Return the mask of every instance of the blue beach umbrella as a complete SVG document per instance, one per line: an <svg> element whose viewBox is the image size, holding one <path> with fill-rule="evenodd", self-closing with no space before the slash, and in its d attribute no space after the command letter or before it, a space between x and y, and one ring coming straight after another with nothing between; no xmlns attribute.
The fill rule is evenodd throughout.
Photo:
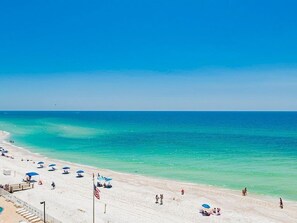
<svg viewBox="0 0 297 223"><path fill-rule="evenodd" d="M71 167L66 167L68 166L61 168L64 170L69 170L70 168Z"/></svg>
<svg viewBox="0 0 297 223"><path fill-rule="evenodd" d="M41 161L37 163L38 165L45 164L43 163L45 162Z"/></svg>
<svg viewBox="0 0 297 223"><path fill-rule="evenodd" d="M55 164L50 164L49 167L53 167L57 165Z"/></svg>
<svg viewBox="0 0 297 223"><path fill-rule="evenodd" d="M38 173L34 172L29 172L25 174L30 177L34 176L39 175Z"/></svg>
<svg viewBox="0 0 297 223"><path fill-rule="evenodd" d="M83 170L79 170L75 173L80 174L84 173L84 171Z"/></svg>
<svg viewBox="0 0 297 223"><path fill-rule="evenodd" d="M108 182L112 180L112 178L104 177L104 180Z"/></svg>
<svg viewBox="0 0 297 223"><path fill-rule="evenodd" d="M105 177L101 176L96 178L98 179L97 180L101 181L105 180Z"/></svg>
<svg viewBox="0 0 297 223"><path fill-rule="evenodd" d="M210 205L206 204L202 204L202 207L208 209L210 208Z"/></svg>

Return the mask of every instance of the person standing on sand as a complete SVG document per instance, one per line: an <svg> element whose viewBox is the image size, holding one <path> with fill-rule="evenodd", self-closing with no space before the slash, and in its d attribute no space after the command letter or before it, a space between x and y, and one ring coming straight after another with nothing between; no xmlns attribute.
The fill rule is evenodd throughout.
<svg viewBox="0 0 297 223"><path fill-rule="evenodd" d="M283 202L281 197L280 200L280 208L283 209Z"/></svg>
<svg viewBox="0 0 297 223"><path fill-rule="evenodd" d="M181 195L184 195L184 189L181 190Z"/></svg>
<svg viewBox="0 0 297 223"><path fill-rule="evenodd" d="M163 205L163 194L160 194L160 205Z"/></svg>
<svg viewBox="0 0 297 223"><path fill-rule="evenodd" d="M55 190L55 183L53 181L51 185L53 190L54 188Z"/></svg>
<svg viewBox="0 0 297 223"><path fill-rule="evenodd" d="M156 202L155 202L157 205L159 198L159 196L157 195L155 196Z"/></svg>
<svg viewBox="0 0 297 223"><path fill-rule="evenodd" d="M247 188L245 187L242 191L242 195L245 196L247 195Z"/></svg>

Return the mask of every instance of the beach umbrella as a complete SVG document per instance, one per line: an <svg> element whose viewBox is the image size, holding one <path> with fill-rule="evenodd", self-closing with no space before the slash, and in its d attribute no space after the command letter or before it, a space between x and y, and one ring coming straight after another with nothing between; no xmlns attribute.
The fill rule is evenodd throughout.
<svg viewBox="0 0 297 223"><path fill-rule="evenodd" d="M66 167L68 166L64 167L61 169L66 170L70 169L70 167Z"/></svg>
<svg viewBox="0 0 297 223"><path fill-rule="evenodd" d="M30 177L34 176L39 175L38 173L34 172L29 172L25 174Z"/></svg>
<svg viewBox="0 0 297 223"><path fill-rule="evenodd" d="M37 163L38 165L45 164L43 163L45 162L41 161Z"/></svg>
<svg viewBox="0 0 297 223"><path fill-rule="evenodd" d="M84 173L84 171L83 170L79 170L75 173L80 174Z"/></svg>
<svg viewBox="0 0 297 223"><path fill-rule="evenodd" d="M97 177L97 180L101 181L105 180L105 177L103 176L99 176L101 177Z"/></svg>
<svg viewBox="0 0 297 223"><path fill-rule="evenodd" d="M210 205L206 204L202 204L202 207L208 209L210 208Z"/></svg>
<svg viewBox="0 0 297 223"><path fill-rule="evenodd" d="M50 164L49 167L53 167L57 165L55 164Z"/></svg>
<svg viewBox="0 0 297 223"><path fill-rule="evenodd" d="M107 182L112 180L112 178L104 177L104 180L107 181Z"/></svg>

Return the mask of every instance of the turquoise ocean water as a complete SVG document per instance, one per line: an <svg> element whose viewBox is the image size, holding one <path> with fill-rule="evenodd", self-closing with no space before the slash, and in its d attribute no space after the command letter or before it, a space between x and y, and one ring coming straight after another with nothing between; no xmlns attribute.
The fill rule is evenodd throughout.
<svg viewBox="0 0 297 223"><path fill-rule="evenodd" d="M246 186L251 191L261 194L278 196L297 201L297 112L0 112L0 129L12 133L11 138L16 144L50 157L119 171L159 177L236 189L241 189Z"/></svg>

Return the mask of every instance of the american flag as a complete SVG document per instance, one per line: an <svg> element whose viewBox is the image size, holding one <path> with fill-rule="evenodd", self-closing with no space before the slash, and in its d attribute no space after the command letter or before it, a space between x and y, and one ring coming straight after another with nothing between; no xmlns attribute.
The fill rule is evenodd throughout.
<svg viewBox="0 0 297 223"><path fill-rule="evenodd" d="M98 199L100 199L100 193L99 195L100 191L96 186L94 183L94 196Z"/></svg>

